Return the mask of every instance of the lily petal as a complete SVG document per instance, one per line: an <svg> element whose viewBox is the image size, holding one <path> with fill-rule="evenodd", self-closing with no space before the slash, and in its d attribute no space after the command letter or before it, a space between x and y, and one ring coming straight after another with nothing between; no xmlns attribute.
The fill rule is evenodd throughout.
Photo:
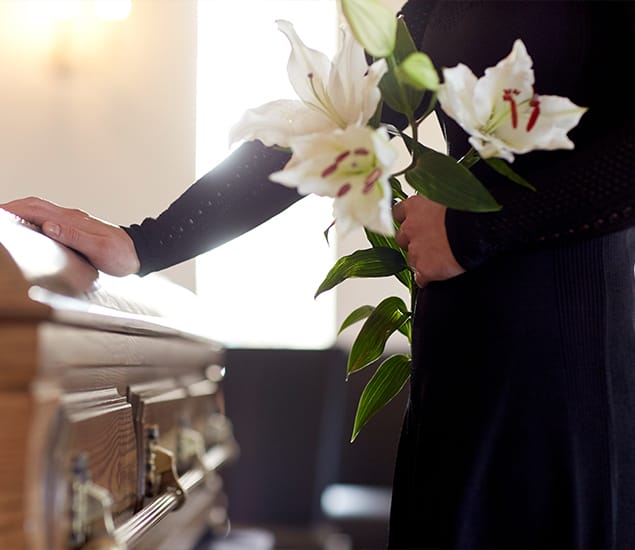
<svg viewBox="0 0 635 550"><path fill-rule="evenodd" d="M297 137L290 141L294 156L284 169L271 175L270 180L292 187L296 187L301 194L315 194L334 198L334 214L338 233L342 235L356 227L363 226L373 231L387 235L393 235L390 185L388 180L397 154L384 129L375 130L371 128L352 125L343 130L339 129L330 132Z"/></svg>
<svg viewBox="0 0 635 550"><path fill-rule="evenodd" d="M502 125L497 133L502 141L513 146L514 153L525 153L534 149L548 150L561 149L574 149L574 143L568 138L567 133L578 124L586 109L578 106L565 97L541 95L536 97L540 104L540 115L536 120L535 125L531 131L526 131L529 116L529 112L522 112L519 118L519 126L521 131L514 130L508 125Z"/></svg>
<svg viewBox="0 0 635 550"><path fill-rule="evenodd" d="M300 100L276 100L245 111L239 121L231 127L229 134L230 145L242 139L250 140L257 139L267 146L277 145L281 147L288 147L291 138L308 133L320 132L334 128L332 122L323 113L309 109Z"/></svg>
<svg viewBox="0 0 635 550"><path fill-rule="evenodd" d="M307 104L315 103L315 90L317 89L320 95L326 95L326 84L330 70L330 61L324 53L307 47L297 34L291 22L284 20L277 20L278 29L289 39L291 50L287 65L287 70L290 82L298 97Z"/></svg>
<svg viewBox="0 0 635 550"><path fill-rule="evenodd" d="M534 93L534 82L533 63L522 41L516 39L510 54L495 66L486 69L482 78L477 79L468 67L461 64L443 71L444 81L440 88L438 96L442 108L450 116L470 135L469 142L479 153L482 158L497 157L513 162L515 154L521 154L537 149L548 150L573 148L574 144L567 136L568 131L577 125L586 108L577 106L568 99L558 96L541 96Z"/></svg>
<svg viewBox="0 0 635 550"><path fill-rule="evenodd" d="M365 124L373 115L381 98L381 93L378 86L381 79L388 69L386 61L381 59L368 66L364 51L354 38L352 34L341 27L340 36L341 49L335 54L329 81L329 93L333 100L336 109L347 124Z"/></svg>
<svg viewBox="0 0 635 550"><path fill-rule="evenodd" d="M327 131L352 125L365 125L373 115L381 99L379 82L388 68L385 60L377 61L369 67L362 47L356 42L348 29L342 25L341 46L331 64L325 55L306 46L299 37L290 22L278 19L278 27L288 38L292 48L287 67L289 78L300 100L282 100L271 102L254 109L249 109L230 130L230 144L242 139L259 139L266 145L277 145L288 148L291 139L300 135Z"/></svg>
<svg viewBox="0 0 635 550"><path fill-rule="evenodd" d="M442 70L444 81L438 91L438 100L446 114L455 120L470 134L478 127L485 123L487 119L479 119L474 111L473 96L477 81L477 78L469 67L461 63L453 68Z"/></svg>

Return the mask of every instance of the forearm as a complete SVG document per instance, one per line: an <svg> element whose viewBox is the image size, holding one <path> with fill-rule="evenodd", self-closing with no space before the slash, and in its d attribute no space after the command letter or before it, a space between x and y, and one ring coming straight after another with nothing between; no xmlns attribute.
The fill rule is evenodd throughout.
<svg viewBox="0 0 635 550"><path fill-rule="evenodd" d="M143 275L166 268L192 258L252 229L285 209L300 198L296 191L272 182L267 178L272 172L282 169L290 157L288 153L265 147L259 142L246 142L217 166L194 183L158 217L145 219L142 223L123 228L133 240L141 265L139 274Z"/></svg>

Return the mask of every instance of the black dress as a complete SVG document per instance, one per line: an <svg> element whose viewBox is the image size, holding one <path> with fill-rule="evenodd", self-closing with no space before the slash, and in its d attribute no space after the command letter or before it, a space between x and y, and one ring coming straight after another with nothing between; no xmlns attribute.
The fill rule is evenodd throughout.
<svg viewBox="0 0 635 550"><path fill-rule="evenodd" d="M635 126L632 94L626 82L635 48L635 2L439 2L412 0L402 9L415 40L440 68L465 62L478 77L510 52L515 38L522 38L534 63L537 93L562 95L590 109L570 135L577 147L573 151L535 152L517 158L513 167L537 187L535 193L502 180L482 164L476 169L504 208L493 215L448 211L446 224L453 252L468 272L447 281L430 284L417 295L413 333L411 390L396 461L389 543L394 548L635 548ZM161 215L126 228L134 241L144 274L187 260L265 221L300 198L294 191L268 181L267 175L283 166L289 155L248 142L192 186ZM459 157L468 147L464 132L439 112L452 156ZM399 124L399 117L386 110L384 120Z"/></svg>

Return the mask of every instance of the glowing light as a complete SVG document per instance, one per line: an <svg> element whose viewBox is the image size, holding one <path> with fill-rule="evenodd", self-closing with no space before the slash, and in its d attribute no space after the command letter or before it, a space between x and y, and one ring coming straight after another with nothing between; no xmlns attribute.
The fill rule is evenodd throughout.
<svg viewBox="0 0 635 550"><path fill-rule="evenodd" d="M308 196L257 228L199 257L196 261L197 292L207 305L209 331L228 346L319 349L331 347L337 338L335 293L326 293L315 300L312 295L335 260L335 247L328 246L322 232L332 222L332 202L324 197ZM228 154L227 136L231 125L238 120L246 108L284 97L296 97L286 73L289 43L276 27L275 20L280 18L292 21L307 45L325 52L330 57L335 49L337 34L335 0L241 0L221 1L198 0L197 113L197 173L202 175ZM223 48L236 42L236 29L226 22L241 20L240 36L249 37L250 44L234 48L231 56L219 55ZM232 74L232 86L219 86L218 74ZM258 294L256 307L253 293L244 289L255 289ZM242 265L242 269L228 269L223 266ZM250 67L250 71L236 71L236 67Z"/></svg>
<svg viewBox="0 0 635 550"><path fill-rule="evenodd" d="M95 18L107 21L125 20L131 13L131 0L23 0L21 5L23 13L29 21L66 21Z"/></svg>
<svg viewBox="0 0 635 550"><path fill-rule="evenodd" d="M103 20L113 21L126 19L129 15L131 10L131 0L94 0L93 9L95 16Z"/></svg>
<svg viewBox="0 0 635 550"><path fill-rule="evenodd" d="M68 20L80 17L83 8L81 0L53 0L49 2L42 3L41 9L45 15L48 14L52 19L63 20Z"/></svg>
<svg viewBox="0 0 635 550"><path fill-rule="evenodd" d="M52 0L45 2L34 0L26 0L20 4L24 19L33 23L49 23L55 21L65 21L80 17L82 10L82 4L81 0Z"/></svg>

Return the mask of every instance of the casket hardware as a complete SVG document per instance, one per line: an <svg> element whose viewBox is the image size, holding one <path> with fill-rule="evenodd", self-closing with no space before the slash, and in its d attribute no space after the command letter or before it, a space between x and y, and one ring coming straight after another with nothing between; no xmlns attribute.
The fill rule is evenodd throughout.
<svg viewBox="0 0 635 550"><path fill-rule="evenodd" d="M75 456L72 461L71 494L71 531L69 544L70 548L78 548L123 549L114 536L114 524L112 516L112 498L110 492L91 481L87 455L84 453ZM85 546L86 542L94 537L100 541L98 545L92 544Z"/></svg>
<svg viewBox="0 0 635 550"><path fill-rule="evenodd" d="M179 429L177 437L177 471L183 470L194 464L203 470L205 474L209 473L204 462L205 448L205 444L203 436L196 430L183 425Z"/></svg>
<svg viewBox="0 0 635 550"><path fill-rule="evenodd" d="M151 498L168 493L174 494L177 498L177 510L184 502L187 494L181 485L176 470L176 461L173 453L158 444L159 431L158 426L153 425L146 429L146 484L146 492L145 496Z"/></svg>

